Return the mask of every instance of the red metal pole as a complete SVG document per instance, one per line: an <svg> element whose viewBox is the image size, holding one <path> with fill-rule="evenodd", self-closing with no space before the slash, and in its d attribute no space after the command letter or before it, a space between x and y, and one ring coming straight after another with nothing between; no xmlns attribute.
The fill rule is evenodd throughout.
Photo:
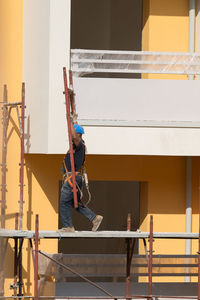
<svg viewBox="0 0 200 300"><path fill-rule="evenodd" d="M199 200L198 198L199 202L199 237L198 241L199 243L198 247L199 245L198 249L199 247L198 252L198 300L200 300L200 173L199 176L199 188L198 186L199 190L198 196Z"/></svg>
<svg viewBox="0 0 200 300"><path fill-rule="evenodd" d="M21 123L20 130L21 149L20 168L20 201L19 218L20 218L19 229L22 230L23 226L23 204L24 198L23 200L24 182L24 122L25 112L24 114L25 108L25 83L22 83L22 97L21 112L21 116L20 125Z"/></svg>
<svg viewBox="0 0 200 300"><path fill-rule="evenodd" d="M39 237L39 221L38 214L36 215L35 224L35 251L34 268L34 300L38 300L38 253Z"/></svg>
<svg viewBox="0 0 200 300"><path fill-rule="evenodd" d="M72 176L73 191L74 201L74 207L77 208L78 208L77 192L76 185L75 171L74 158L72 140L71 124L70 117L70 107L69 94L67 82L66 68L64 66L63 71L64 83L65 95L66 111L68 130L69 143L70 153L70 157Z"/></svg>
<svg viewBox="0 0 200 300"><path fill-rule="evenodd" d="M15 238L14 241L15 245L14 250L14 296L17 296L17 272L18 266L17 262L18 250L18 238ZM15 230L18 230L19 225L18 224L18 219L19 215L20 214L16 213L15 220Z"/></svg>
<svg viewBox="0 0 200 300"><path fill-rule="evenodd" d="M128 296L129 298L130 296L130 239L128 238L126 239L127 247L127 251L126 268L126 300ZM127 231L130 231L131 229L131 216L129 212L127 219Z"/></svg>
<svg viewBox="0 0 200 300"><path fill-rule="evenodd" d="M7 144L7 108L5 104L7 103L7 87L8 86L4 85L3 98L3 108L2 106L3 113L3 133L2 152L2 169L1 167L2 172L1 189L1 217L0 215L1 221L1 228L5 228L5 218L6 200L6 162Z"/></svg>
<svg viewBox="0 0 200 300"><path fill-rule="evenodd" d="M149 247L149 260L148 265L149 281L149 296L153 295L152 294L152 264L153 256L152 258L153 254L153 217L151 214L150 219L150 230Z"/></svg>
<svg viewBox="0 0 200 300"><path fill-rule="evenodd" d="M75 108L75 100L74 98L75 94L74 96L73 85L73 81L72 72L73 71L69 70L69 78L70 88L72 91L71 95L70 93L71 105L72 113L75 113L76 109Z"/></svg>

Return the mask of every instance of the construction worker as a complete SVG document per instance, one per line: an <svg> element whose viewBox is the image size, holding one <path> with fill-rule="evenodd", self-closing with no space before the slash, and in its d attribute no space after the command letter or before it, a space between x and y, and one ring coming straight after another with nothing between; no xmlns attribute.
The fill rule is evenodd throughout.
<svg viewBox="0 0 200 300"><path fill-rule="evenodd" d="M76 114L71 119L71 126L72 138L74 153L74 160L76 176L76 183L78 190L77 194L78 202L78 208L75 209L90 220L93 224L92 231L96 231L99 227L102 221L103 217L99 215L97 215L84 204L81 200L82 179L82 175L79 171L83 166L85 159L85 145L82 139L82 134L84 134L84 130L82 126L78 125ZM64 181L63 185L61 189L60 206L60 211L62 222L64 227L61 229L59 229L59 232L74 232L75 230L72 221L71 209L74 205L72 185L72 175L71 171L70 154L68 150L63 162L64 172Z"/></svg>

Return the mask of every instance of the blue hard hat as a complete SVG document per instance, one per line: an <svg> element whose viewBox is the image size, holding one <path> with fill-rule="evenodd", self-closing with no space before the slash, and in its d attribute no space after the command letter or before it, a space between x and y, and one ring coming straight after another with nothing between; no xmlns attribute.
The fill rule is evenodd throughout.
<svg viewBox="0 0 200 300"><path fill-rule="evenodd" d="M76 132L80 134L84 134L84 128L81 126L77 124L74 124L73 126Z"/></svg>

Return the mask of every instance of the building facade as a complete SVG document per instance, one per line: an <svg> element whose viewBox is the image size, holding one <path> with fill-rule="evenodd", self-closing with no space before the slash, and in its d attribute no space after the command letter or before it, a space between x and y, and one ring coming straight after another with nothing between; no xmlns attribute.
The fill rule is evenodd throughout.
<svg viewBox="0 0 200 300"><path fill-rule="evenodd" d="M196 0L195 9L191 6L194 1L182 0L167 1L149 0L97 0L93 1L85 0L42 0L2 0L0 4L1 23L0 28L1 47L0 60L1 69L0 78L0 90L3 95L3 84L7 84L8 92L8 101L18 101L21 96L21 81L26 83L25 173L23 230L33 230L35 214L39 214L40 230L56 230L59 225L59 191L62 178L61 173L61 164L68 147L67 130L64 101L62 68L71 66L71 49L82 49L108 51L192 52L200 52L200 2ZM123 73L103 72L88 73L83 76L74 75L74 85L80 124L84 125L86 133L85 138L88 150L86 163L93 197L91 208L104 215L102 230L125 230L127 214L131 213L133 221L133 230L149 231L149 215L154 215L154 231L162 232L198 232L198 204L200 137L199 104L198 100L200 87L198 75L194 76L182 74ZM8 131L7 170L7 182L5 227L9 229L14 228L15 213L19 210L19 198L18 179L20 151L17 117L13 113ZM182 240L161 240L154 243L155 254L188 254L197 252L197 241L187 244ZM88 253L88 249L75 243L68 247L64 244L53 240L45 240L40 243L40 248L53 254L59 251L83 252ZM24 294L32 294L33 270L28 243L24 248L26 253L23 257ZM5 294L11 294L9 287L13 275L13 245L10 241L6 257ZM74 215L74 223L76 230L89 230L91 225ZM101 252L113 253L116 246L104 243ZM101 246L97 243L96 247L90 243L91 251L98 252ZM138 252L143 253L143 245L138 245Z"/></svg>

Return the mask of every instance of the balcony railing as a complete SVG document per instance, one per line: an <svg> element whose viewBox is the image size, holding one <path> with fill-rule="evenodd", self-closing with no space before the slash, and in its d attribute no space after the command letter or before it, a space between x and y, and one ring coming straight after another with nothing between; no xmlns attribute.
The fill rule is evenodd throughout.
<svg viewBox="0 0 200 300"><path fill-rule="evenodd" d="M121 51L99 50L72 49L71 52L71 68L73 72L78 76L83 76L84 74L97 73L137 73L141 74L143 73L166 74L193 75L200 75L200 53L168 52L158 52L136 51Z"/></svg>

